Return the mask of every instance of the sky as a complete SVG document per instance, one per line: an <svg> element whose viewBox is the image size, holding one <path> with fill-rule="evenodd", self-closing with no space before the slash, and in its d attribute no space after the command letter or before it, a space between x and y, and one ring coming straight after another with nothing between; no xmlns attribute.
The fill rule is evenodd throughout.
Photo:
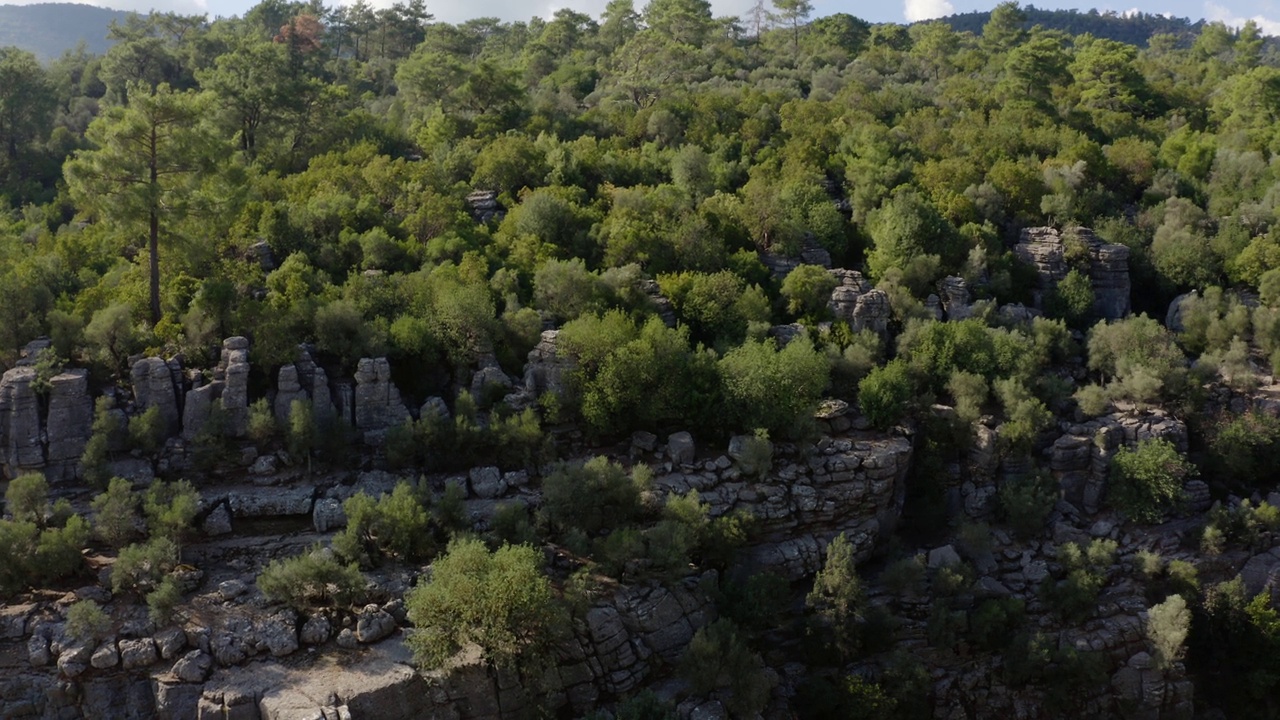
<svg viewBox="0 0 1280 720"><path fill-rule="evenodd" d="M1038 0L1028 3L1047 10L1052 8L1125 12L1137 11L1224 22L1237 28L1250 18L1256 21L1265 34L1280 35L1280 0L1094 0L1087 2L1068 0ZM812 0L815 8L814 17L843 12L874 22L913 22L955 13L991 9L999 0ZM533 16L550 17L557 9L568 8L598 17L608 0L427 0L427 8L438 20L455 23L478 17L493 16L505 20L526 20ZM215 16L240 15L259 0L69 0L118 9L145 11L152 9ZM715 15L743 15L755 0L711 0ZM26 4L48 0L0 0L4 4ZM374 6L389 6L395 0L367 0ZM644 0L634 0L637 7L644 6Z"/></svg>

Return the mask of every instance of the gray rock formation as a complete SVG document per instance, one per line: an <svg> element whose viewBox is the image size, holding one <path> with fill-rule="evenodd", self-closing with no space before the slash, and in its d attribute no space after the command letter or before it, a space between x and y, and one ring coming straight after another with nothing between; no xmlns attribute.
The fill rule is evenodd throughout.
<svg viewBox="0 0 1280 720"><path fill-rule="evenodd" d="M47 444L45 475L51 481L73 479L78 473L78 465L92 428L94 405L88 390L88 370L73 369L62 372L50 379L49 405L45 425Z"/></svg>
<svg viewBox="0 0 1280 720"><path fill-rule="evenodd" d="M211 416L215 402L221 399L225 383L220 381L216 381L192 388L186 393L184 401L182 427L182 438L189 442L194 441L200 436Z"/></svg>
<svg viewBox="0 0 1280 720"><path fill-rule="evenodd" d="M364 358L359 361L355 375L356 386L354 395L355 427L364 434L366 442L376 442L387 429L399 425L408 420L410 416L397 388L391 380L390 366L386 358Z"/></svg>
<svg viewBox="0 0 1280 720"><path fill-rule="evenodd" d="M548 330L542 332L539 342L528 355L524 377L524 393L535 400L544 393L550 392L564 399L566 391L566 375L573 367L572 359L558 354L556 344L558 330Z"/></svg>
<svg viewBox="0 0 1280 720"><path fill-rule="evenodd" d="M848 323L855 332L868 329L881 334L886 332L891 313L888 297L884 292L873 288L860 272L842 269L830 271L839 283L832 293L827 305L837 320L842 320Z"/></svg>
<svg viewBox="0 0 1280 720"><path fill-rule="evenodd" d="M873 289L858 297L850 324L854 331L870 330L881 335L887 334L889 321L892 317L892 310L888 296L883 290Z"/></svg>
<svg viewBox="0 0 1280 720"><path fill-rule="evenodd" d="M36 370L31 367L15 367L5 372L0 381L0 454L3 458L4 472L10 479L26 471L42 469L45 461L39 403L33 384L36 379Z"/></svg>
<svg viewBox="0 0 1280 720"><path fill-rule="evenodd" d="M758 541L747 553L754 565L771 568L794 580L819 569L827 542L844 531L861 559L869 556L879 538L895 526L905 492L904 481L911 454L911 443L905 438L858 433L851 437L835 438L811 458L776 458L772 471L759 480L745 479L731 461L721 466L713 461L654 478L656 491L683 494L696 489L701 500L709 504L712 517L740 510L749 512L757 519Z"/></svg>
<svg viewBox="0 0 1280 720"><path fill-rule="evenodd" d="M246 434L248 426L248 378L250 370L248 355L249 341L240 335L224 340L218 369L215 373L215 380L221 380L224 384L221 397L223 410L226 418L226 434L238 438Z"/></svg>
<svg viewBox="0 0 1280 720"><path fill-rule="evenodd" d="M964 279L956 276L948 276L939 282L938 288L942 307L946 314L946 318L953 321L962 320L970 316L972 312L968 285Z"/></svg>
<svg viewBox="0 0 1280 720"><path fill-rule="evenodd" d="M141 411L154 407L158 408L165 431L166 437L177 433L180 426L179 401L178 387L174 378L174 367L157 357L139 359L131 368L131 379L135 402Z"/></svg>
<svg viewBox="0 0 1280 720"><path fill-rule="evenodd" d="M278 374L276 394L273 405L273 413L278 423L285 427L289 419L292 403L296 400L309 401L312 406L313 417L318 421L323 421L333 417L334 409L327 376L324 370L316 365L307 346L303 345L298 347L298 359L293 363L282 366Z"/></svg>
<svg viewBox="0 0 1280 720"><path fill-rule="evenodd" d="M1084 424L1066 426L1062 435L1055 440L1049 451L1050 469L1063 491L1065 500L1090 513L1098 512L1110 470L1110 460L1121 445L1133 446L1142 441L1157 438L1168 440L1184 453L1187 448L1187 431L1184 422L1161 411L1151 411L1141 414L1113 414L1101 417Z"/></svg>
<svg viewBox="0 0 1280 720"><path fill-rule="evenodd" d="M1128 266L1129 250L1126 246L1106 244L1088 228L1071 228L1067 232L1074 235L1083 246L1083 252L1087 254L1088 273L1095 295L1094 312L1097 317L1109 320L1123 318L1129 314L1131 285ZM1039 285L1035 292L1035 305L1041 308L1045 294L1066 276L1070 270L1066 257L1068 246L1064 241L1064 234L1051 227L1024 228L1014 252L1020 259L1034 267L1039 277Z"/></svg>
<svg viewBox="0 0 1280 720"><path fill-rule="evenodd" d="M486 224L492 221L500 221L505 214L505 210L497 200L497 193L491 190L476 190L467 195L466 201L471 211L472 217L479 223Z"/></svg>

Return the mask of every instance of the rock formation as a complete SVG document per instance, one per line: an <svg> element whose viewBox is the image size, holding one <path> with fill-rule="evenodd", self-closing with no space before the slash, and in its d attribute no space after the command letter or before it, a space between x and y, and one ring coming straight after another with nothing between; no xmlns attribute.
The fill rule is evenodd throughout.
<svg viewBox="0 0 1280 720"><path fill-rule="evenodd" d="M131 379L135 402L139 410L146 410L152 407L157 407L166 435L172 435L178 431L180 424L178 385L175 381L175 369L180 376L180 369L157 357L142 358L134 363L131 370Z"/></svg>
<svg viewBox="0 0 1280 720"><path fill-rule="evenodd" d="M410 416L397 388L391 380L390 366L386 358L364 358L359 361L355 377L354 407L355 427L364 434L367 442L376 440L389 428L397 426L407 420Z"/></svg>
<svg viewBox="0 0 1280 720"><path fill-rule="evenodd" d="M1080 242L1083 256L1076 261L1087 264L1087 271L1095 296L1093 310L1097 317L1109 320L1119 319L1128 315L1130 310L1129 250L1126 246L1106 244L1088 228L1072 228L1066 232L1073 238L1064 238L1064 234L1051 227L1024 228L1014 251L1019 258L1034 267L1039 277L1039 285L1035 292L1035 305L1041 308L1045 294L1066 277L1070 269L1067 257L1070 242Z"/></svg>
<svg viewBox="0 0 1280 720"><path fill-rule="evenodd" d="M79 463L92 428L94 404L89 392L88 381L88 371L83 369L69 369L51 378L45 430L47 445L45 474L50 481L73 479L77 475Z"/></svg>

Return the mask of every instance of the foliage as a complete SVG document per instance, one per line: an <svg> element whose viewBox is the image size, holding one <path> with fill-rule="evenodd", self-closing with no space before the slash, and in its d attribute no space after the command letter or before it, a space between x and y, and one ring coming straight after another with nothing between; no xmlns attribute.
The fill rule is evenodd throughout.
<svg viewBox="0 0 1280 720"><path fill-rule="evenodd" d="M43 474L37 473L24 473L11 480L5 492L5 507L9 516L17 522L33 523L40 526L45 524L50 508L48 499L49 485Z"/></svg>
<svg viewBox="0 0 1280 720"><path fill-rule="evenodd" d="M826 560L822 570L815 576L814 585L806 599L806 606L813 612L818 623L817 631L828 637L842 658L851 659L859 649L859 637L858 626L864 598L860 579L856 571L853 545L843 532L828 544Z"/></svg>
<svg viewBox="0 0 1280 720"><path fill-rule="evenodd" d="M179 543L194 531L192 523L200 505L200 495L189 481L179 480L174 482L155 481L148 489L143 499L142 505L149 532L152 538L164 537Z"/></svg>
<svg viewBox="0 0 1280 720"><path fill-rule="evenodd" d="M1183 495L1183 481L1195 473L1195 467L1184 459L1173 444L1161 438L1141 441L1135 448L1121 447L1112 459L1109 493L1110 502L1135 521L1147 523L1157 522L1170 510L1176 507Z"/></svg>
<svg viewBox="0 0 1280 720"><path fill-rule="evenodd" d="M108 614L93 600L81 600L70 605L66 611L66 633L72 638L83 643L90 643L104 639L111 632L112 620Z"/></svg>
<svg viewBox="0 0 1280 720"><path fill-rule="evenodd" d="M132 592L140 595L144 595L156 589L167 575L178 565L180 558L180 548L168 537L158 537L145 543L133 544L121 549L115 563L112 567L111 583L113 593Z"/></svg>
<svg viewBox="0 0 1280 720"><path fill-rule="evenodd" d="M155 454L162 446L167 432L158 406L153 405L140 414L130 419L128 425L128 431L131 443L135 448L148 455Z"/></svg>
<svg viewBox="0 0 1280 720"><path fill-rule="evenodd" d="M333 553L316 545L306 552L293 557L274 560L265 567L257 578L257 587L269 601L285 604L300 611L316 607L348 607L362 601L367 583L355 563L344 565L335 558Z"/></svg>
<svg viewBox="0 0 1280 720"><path fill-rule="evenodd" d="M488 661L500 667L530 666L556 632L558 620L549 581L541 572L542 558L538 551L527 545L505 545L491 553L479 539L457 538L433 564L431 579L416 586L406 597L408 616L417 628L410 634L408 642L418 663L427 668L439 668L459 651L474 644Z"/></svg>
<svg viewBox="0 0 1280 720"><path fill-rule="evenodd" d="M368 564L375 558L385 555L401 561L409 561L426 558L435 550L435 544L429 515L411 483L400 481L390 494L384 493L376 500L362 491L342 503L348 524L333 538L333 549L347 561Z"/></svg>
<svg viewBox="0 0 1280 720"><path fill-rule="evenodd" d="M134 493L131 481L114 476L110 481L106 491L96 496L90 504L94 513L93 524L95 533L103 540L114 547L123 547L138 534L141 519L138 498Z"/></svg>
<svg viewBox="0 0 1280 720"><path fill-rule="evenodd" d="M736 626L729 619L720 619L698 630L687 648L681 660L682 673L689 681L695 693L704 696L714 690L719 690L726 695L725 705L730 712L738 716L753 716L761 711L768 702L771 685L765 672L763 662L758 654L752 652Z"/></svg>
<svg viewBox="0 0 1280 720"><path fill-rule="evenodd" d="M580 464L562 464L543 479L543 512L547 522L562 533L574 528L592 536L602 531L623 526L637 519L641 512L640 493L648 488L652 475L647 466L637 465L629 472L623 467L601 455Z"/></svg>

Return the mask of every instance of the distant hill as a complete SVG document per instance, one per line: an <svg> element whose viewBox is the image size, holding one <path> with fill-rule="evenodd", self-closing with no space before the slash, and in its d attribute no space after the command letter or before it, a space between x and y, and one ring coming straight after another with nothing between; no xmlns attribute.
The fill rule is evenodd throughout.
<svg viewBox="0 0 1280 720"><path fill-rule="evenodd" d="M1184 38L1188 42L1198 35L1205 21L1193 22L1185 18L1174 18L1144 13L1121 15L1113 13L1101 13L1096 10L1083 11L1073 10L1044 10L1029 5L1022 8L1028 19L1025 27L1037 25L1075 35L1089 33L1097 37L1110 39L1142 47L1147 45L1150 37L1155 34L1170 34ZM991 15L988 11L952 15L940 19L958 32L969 31L979 36Z"/></svg>
<svg viewBox="0 0 1280 720"><path fill-rule="evenodd" d="M89 52L103 54L112 44L107 39L108 26L113 19L123 22L128 12L72 3L44 3L29 5L0 5L0 46L15 46L32 52L42 61L53 60L84 41Z"/></svg>

